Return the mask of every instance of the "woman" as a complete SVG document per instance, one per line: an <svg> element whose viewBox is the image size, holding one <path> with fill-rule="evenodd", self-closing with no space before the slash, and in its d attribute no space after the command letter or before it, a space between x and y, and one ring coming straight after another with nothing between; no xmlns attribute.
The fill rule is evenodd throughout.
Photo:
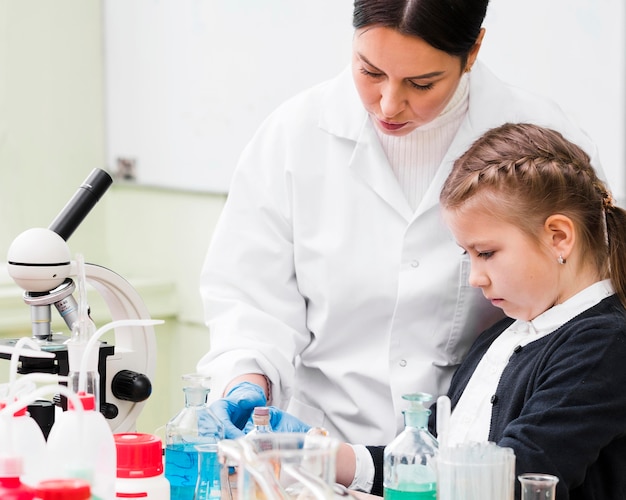
<svg viewBox="0 0 626 500"><path fill-rule="evenodd" d="M352 69L287 101L268 118L241 155L224 210L211 242L201 278L201 291L211 335L211 350L198 363L198 370L213 377L212 397L224 396L211 406L226 424L228 438L240 435L254 405L277 404L308 424L326 427L332 435L347 441L386 444L403 428L401 395L418 390L437 395L446 393L451 377L478 333L502 314L466 283L470 265L442 224L438 195L452 164L484 131L508 121L527 121L553 127L584 147L598 166L595 149L586 136L552 103L502 83L476 59L486 33L482 27L488 0L356 0L355 5Z"/></svg>

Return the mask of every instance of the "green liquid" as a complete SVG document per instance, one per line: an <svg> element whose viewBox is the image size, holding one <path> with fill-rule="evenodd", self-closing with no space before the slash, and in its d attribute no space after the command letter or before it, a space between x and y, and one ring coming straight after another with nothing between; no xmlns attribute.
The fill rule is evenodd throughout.
<svg viewBox="0 0 626 500"><path fill-rule="evenodd" d="M385 487L384 490L384 500L436 500L436 483L427 483L429 484L415 485L409 485L406 489L398 490ZM411 491L411 487L413 489L419 488L419 491Z"/></svg>

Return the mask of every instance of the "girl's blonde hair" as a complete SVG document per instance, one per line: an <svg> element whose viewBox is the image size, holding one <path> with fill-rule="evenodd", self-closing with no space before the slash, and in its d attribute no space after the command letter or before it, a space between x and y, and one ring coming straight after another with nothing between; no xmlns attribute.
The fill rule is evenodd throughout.
<svg viewBox="0 0 626 500"><path fill-rule="evenodd" d="M484 133L456 162L440 193L440 204L447 209L460 209L470 199L484 203L485 209L517 226L531 237L536 238L546 219L553 214L562 214L570 218L576 226L581 253L586 258L592 259L601 277L610 277L621 302L626 306L626 211L614 205L612 197L604 182L598 178L587 154L579 147L565 139L559 132L531 124L514 124L508 123ZM482 196L477 199L473 198L478 194Z"/></svg>

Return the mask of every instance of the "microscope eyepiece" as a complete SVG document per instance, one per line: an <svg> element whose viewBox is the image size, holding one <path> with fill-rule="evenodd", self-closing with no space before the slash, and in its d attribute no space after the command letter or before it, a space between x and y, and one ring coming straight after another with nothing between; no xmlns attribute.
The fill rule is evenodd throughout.
<svg viewBox="0 0 626 500"><path fill-rule="evenodd" d="M112 184L113 180L107 172L101 169L95 168L78 189L74 195L50 225L48 229L53 231L67 241L86 216Z"/></svg>

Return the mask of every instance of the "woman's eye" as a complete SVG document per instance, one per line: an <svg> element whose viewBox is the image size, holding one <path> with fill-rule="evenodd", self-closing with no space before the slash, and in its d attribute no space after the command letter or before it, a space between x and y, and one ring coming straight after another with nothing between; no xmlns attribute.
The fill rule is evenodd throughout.
<svg viewBox="0 0 626 500"><path fill-rule="evenodd" d="M419 84L413 81L409 80L410 85L415 89L424 91L432 89L434 85L433 83L423 84Z"/></svg>
<svg viewBox="0 0 626 500"><path fill-rule="evenodd" d="M382 76L382 74L380 73L373 72L369 71L365 68L361 67L360 70L361 73L366 76L374 78L378 78Z"/></svg>
<svg viewBox="0 0 626 500"><path fill-rule="evenodd" d="M477 253L477 257L483 259L488 259L493 256L494 252L493 251L489 251L487 252L479 252Z"/></svg>

